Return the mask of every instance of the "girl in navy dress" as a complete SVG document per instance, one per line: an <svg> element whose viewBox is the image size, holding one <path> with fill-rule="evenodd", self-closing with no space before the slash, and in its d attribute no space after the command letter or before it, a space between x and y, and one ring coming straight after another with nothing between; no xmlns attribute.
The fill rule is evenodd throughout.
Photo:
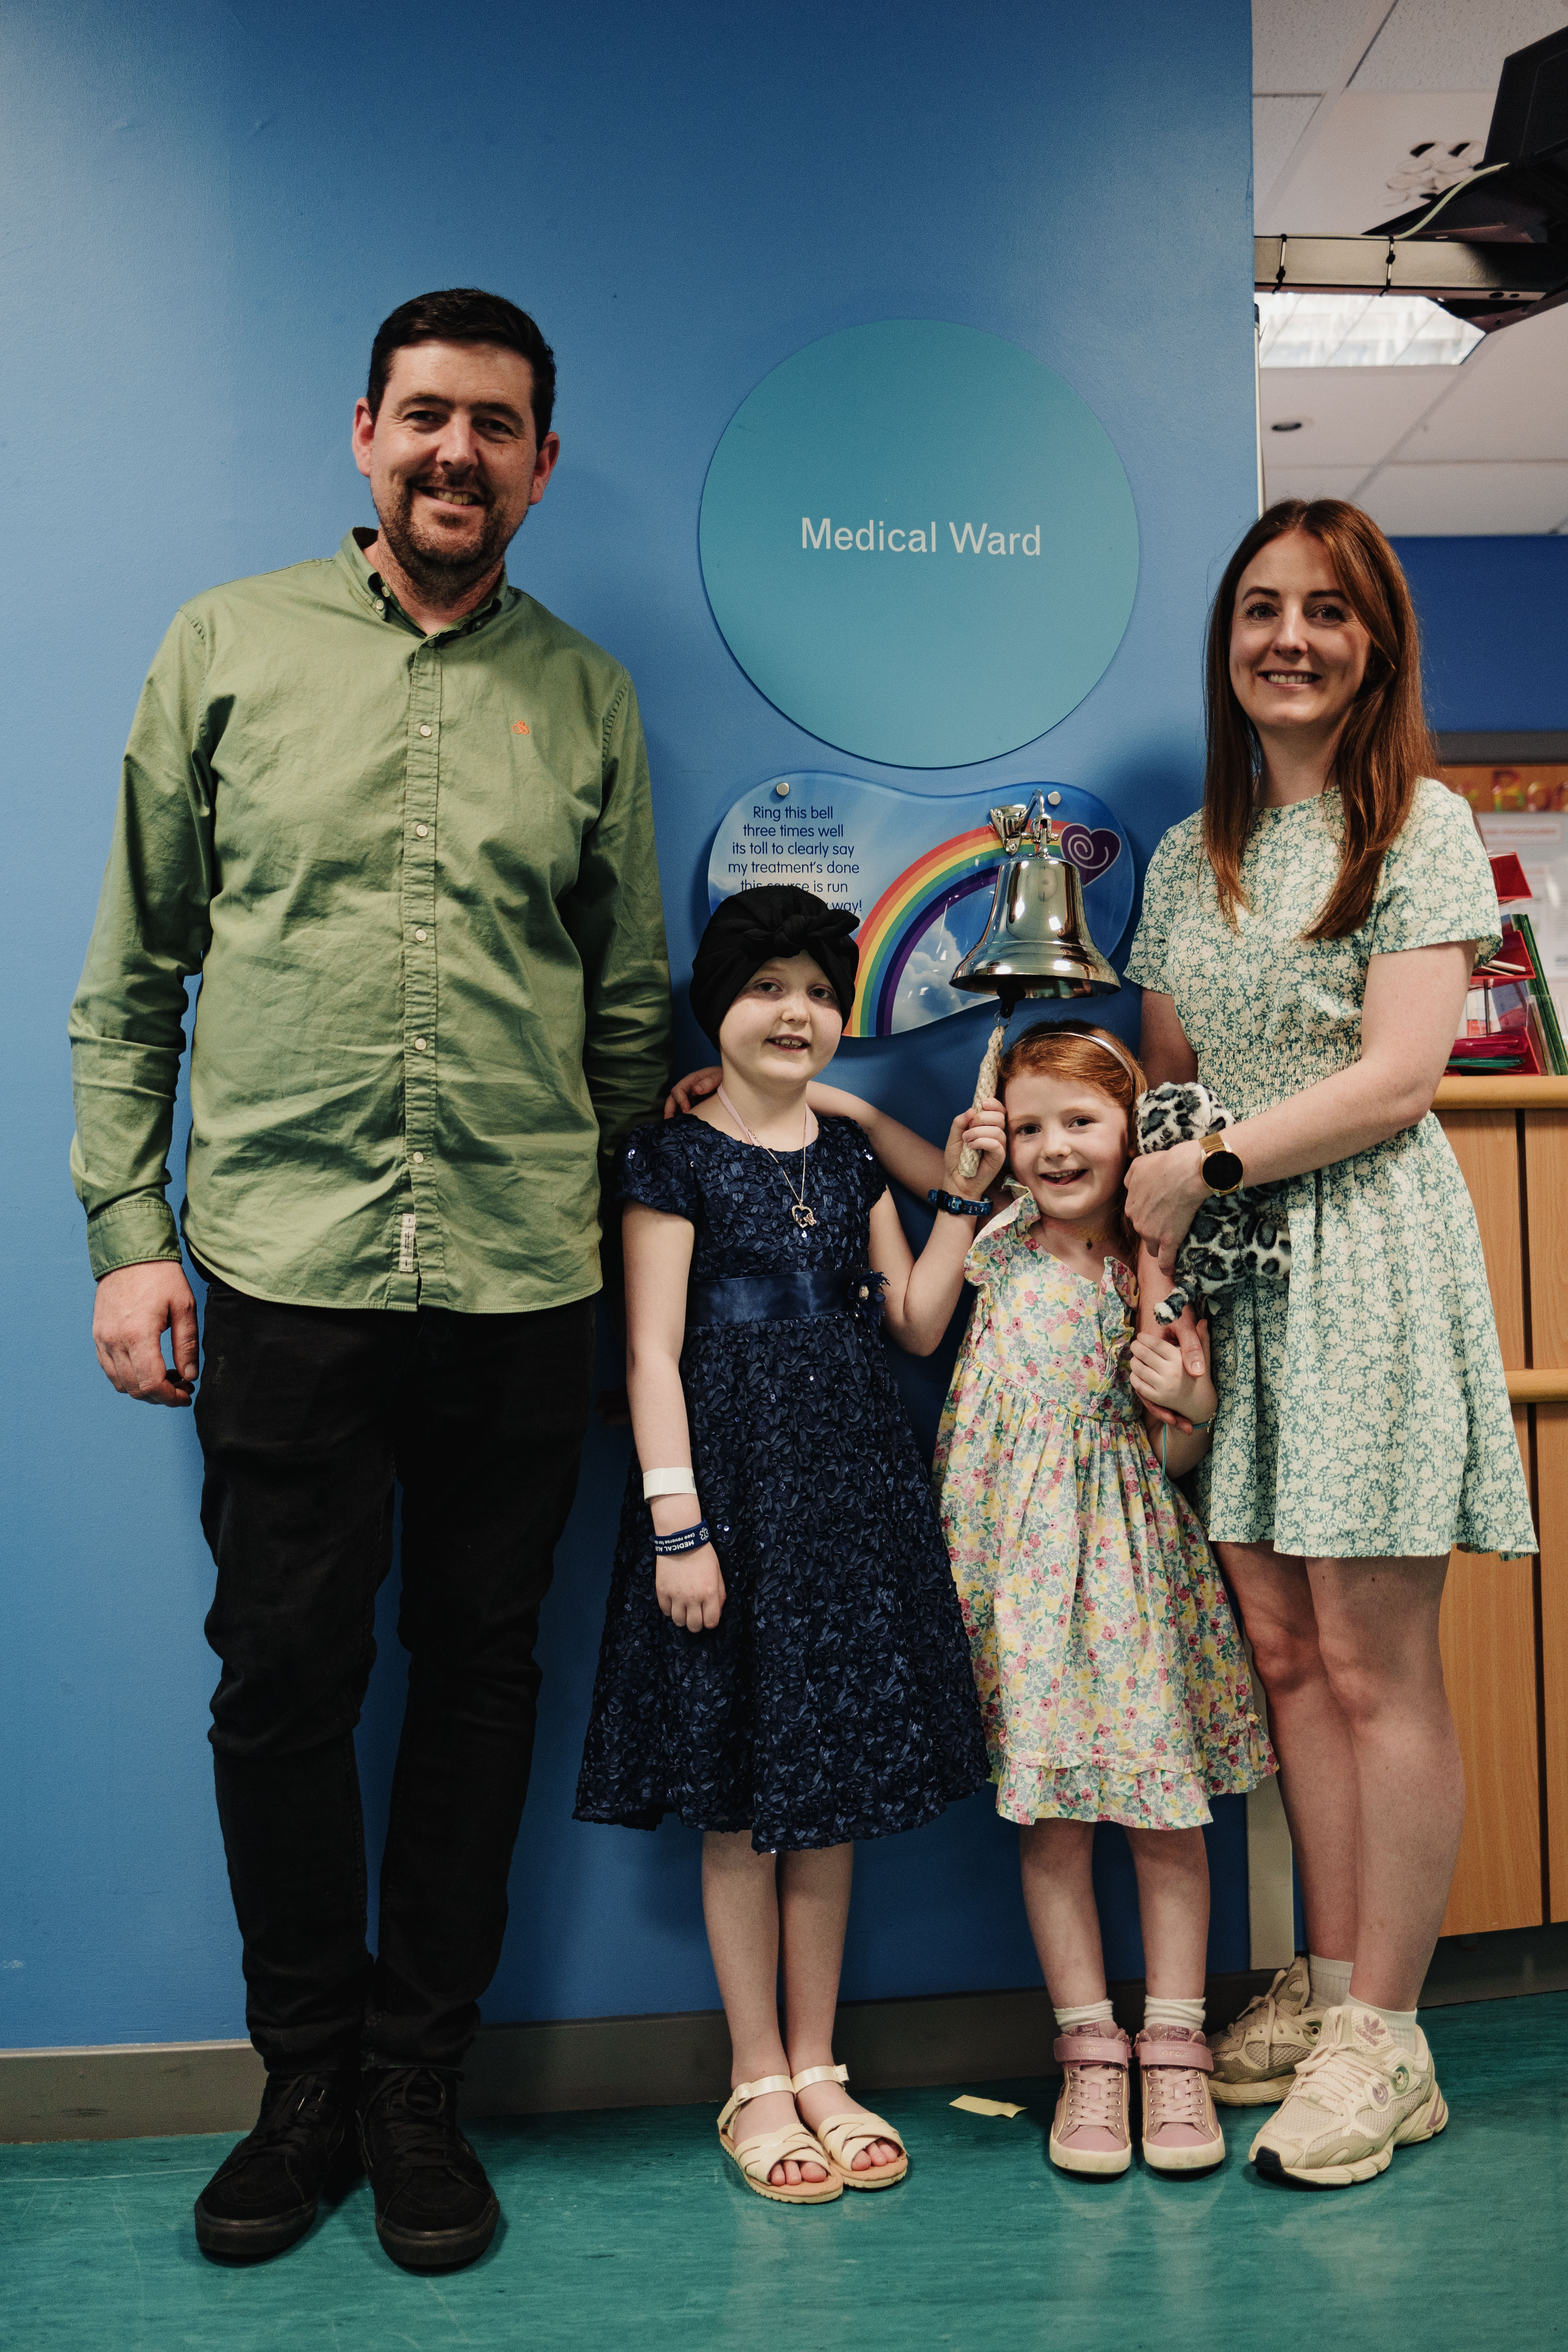
<svg viewBox="0 0 1568 2352"><path fill-rule="evenodd" d="M705 1923L733 2045L732 2095L720 2116L721 2143L752 2189L780 2202L816 2203L900 2180L909 2159L897 2133L844 2093L831 2040L856 1841L914 1829L987 1783L988 1769L969 1654L927 1469L888 1367L878 1322L912 1353L931 1353L946 1328L983 1190L1005 1157L1000 1105L953 1120L944 1164L950 1194L966 1140L982 1153L974 1202L942 1211L920 1261L913 1260L882 1171L853 1120L810 1113L805 1089L836 1051L855 989L854 917L790 885L740 892L713 915L693 967L692 1010L721 1050L724 1085L697 1112L636 1129L621 1159L627 1310L627 1381L637 1459L627 1485L575 1816L652 1829L667 1812L702 1829ZM783 1954L784 2037L777 2003Z"/></svg>

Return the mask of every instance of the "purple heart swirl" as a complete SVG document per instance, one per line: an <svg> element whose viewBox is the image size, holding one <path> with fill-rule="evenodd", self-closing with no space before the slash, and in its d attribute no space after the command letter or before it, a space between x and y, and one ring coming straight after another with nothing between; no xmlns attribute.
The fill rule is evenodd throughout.
<svg viewBox="0 0 1568 2352"><path fill-rule="evenodd" d="M1086 882L1105 875L1119 859L1122 846L1120 835L1109 828L1090 828L1074 820L1061 825L1059 839L1063 855L1078 870Z"/></svg>

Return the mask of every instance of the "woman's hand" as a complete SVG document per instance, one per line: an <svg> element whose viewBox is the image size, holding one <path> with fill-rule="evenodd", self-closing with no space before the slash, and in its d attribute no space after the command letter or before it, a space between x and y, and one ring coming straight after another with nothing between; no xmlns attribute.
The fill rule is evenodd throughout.
<svg viewBox="0 0 1568 2352"><path fill-rule="evenodd" d="M943 1168L944 1190L975 1199L984 1195L1006 1165L1007 1145L1005 1110L999 1098L986 1097L978 1109L962 1111L952 1122L945 1151ZM966 1147L978 1151L980 1164L975 1175L961 1183L958 1173L959 1161Z"/></svg>
<svg viewBox="0 0 1568 2352"><path fill-rule="evenodd" d="M1208 1190L1201 1173L1203 1155L1196 1141L1134 1158L1128 1170L1125 1190L1128 1218L1163 1273L1173 1273L1177 1253Z"/></svg>
<svg viewBox="0 0 1568 2352"><path fill-rule="evenodd" d="M717 1555L710 1544L686 1554L657 1557L656 1594L660 1610L674 1624L694 1633L718 1625L727 1594Z"/></svg>
<svg viewBox="0 0 1568 2352"><path fill-rule="evenodd" d="M1142 1403L1158 1409L1161 1415L1188 1425L1212 1421L1217 1409L1217 1395L1210 1372L1210 1341L1207 1323L1195 1326L1195 1349L1179 1348L1163 1337L1143 1332L1132 1340L1130 1361L1130 1383ZM1190 1371L1183 1357L1195 1351L1201 1360L1201 1371Z"/></svg>

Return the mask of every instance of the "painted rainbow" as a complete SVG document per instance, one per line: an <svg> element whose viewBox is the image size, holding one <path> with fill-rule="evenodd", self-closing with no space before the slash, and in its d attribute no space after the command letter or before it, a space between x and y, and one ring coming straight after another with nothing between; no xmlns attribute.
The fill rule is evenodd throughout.
<svg viewBox="0 0 1568 2352"><path fill-rule="evenodd" d="M858 929L859 963L856 1000L844 1034L854 1038L891 1034L893 1006L901 978L917 943L939 915L965 898L991 887L1002 856L995 832L987 824L938 844L897 877L871 908Z"/></svg>

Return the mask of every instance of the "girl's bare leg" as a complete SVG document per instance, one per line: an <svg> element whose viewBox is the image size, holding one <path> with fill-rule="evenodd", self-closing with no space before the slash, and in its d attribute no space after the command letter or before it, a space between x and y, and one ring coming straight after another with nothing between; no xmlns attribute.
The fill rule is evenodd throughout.
<svg viewBox="0 0 1568 2352"><path fill-rule="evenodd" d="M1106 1992L1102 1951L1091 1874L1094 1824L1048 1819L1020 1828L1020 1862L1025 1907L1047 1990L1056 2008L1077 2007L1103 2000Z"/></svg>
<svg viewBox="0 0 1568 2352"><path fill-rule="evenodd" d="M1380 2008L1415 2010L1445 1911L1464 1819L1464 1772L1444 1686L1437 1631L1447 1559L1408 1558L1310 1560L1308 1565L1323 1665L1353 1745L1358 1781L1358 1925L1352 1995Z"/></svg>
<svg viewBox="0 0 1568 2352"><path fill-rule="evenodd" d="M1360 1791L1355 1741L1321 1652L1312 1582L1304 1559L1276 1552L1271 1545L1244 1546L1222 1543L1215 1548L1237 1603L1268 1704L1269 1730L1280 1764L1279 1782L1301 1886L1309 1949L1327 1959L1350 1959L1357 1951Z"/></svg>
<svg viewBox="0 0 1568 2352"><path fill-rule="evenodd" d="M774 1856L753 1852L749 1830L731 1833L706 1832L702 1851L702 1895L708 1937L732 2045L731 2085L793 2072L781 2036L778 2013L779 1902ZM740 2110L731 2127L733 2137L749 2138L783 2129L797 2121L795 2103L787 2092L763 2095ZM768 2176L774 2187L820 2181L828 2178L822 2165L788 2160L774 2166Z"/></svg>
<svg viewBox="0 0 1568 2352"><path fill-rule="evenodd" d="M1177 2000L1202 1999L1205 1988L1209 1903L1209 1875L1202 1829L1126 1831L1138 1882L1140 1917L1144 1951L1146 1992L1157 1998Z"/></svg>
<svg viewBox="0 0 1568 2352"><path fill-rule="evenodd" d="M783 1939L784 1985L789 2071L794 2074L833 2063L833 2033L852 1879L854 1846L848 1844L785 1853L778 1856L779 1911ZM795 2101L802 2120L812 2129L831 2116L865 2111L843 2085L830 2081L805 2087ZM853 2158L852 2169L864 2170L900 2161L900 2150L879 2140Z"/></svg>

